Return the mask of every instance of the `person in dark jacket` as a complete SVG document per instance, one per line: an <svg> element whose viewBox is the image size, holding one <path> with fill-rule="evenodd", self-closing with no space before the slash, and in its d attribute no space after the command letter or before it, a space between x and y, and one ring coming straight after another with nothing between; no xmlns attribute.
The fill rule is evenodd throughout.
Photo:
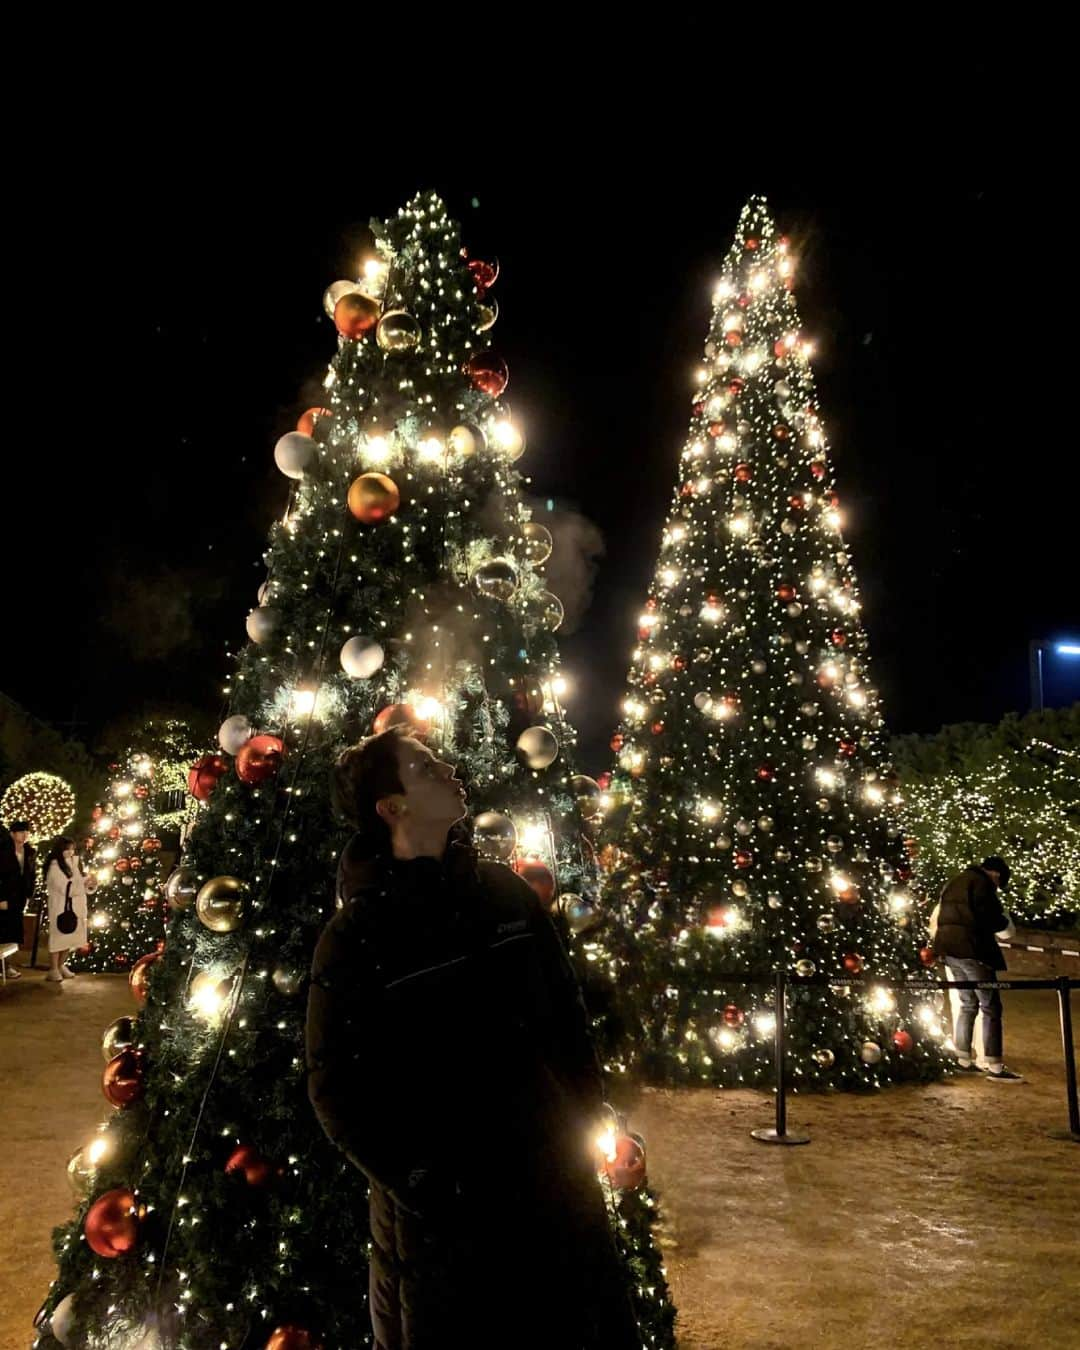
<svg viewBox="0 0 1080 1350"><path fill-rule="evenodd" d="M941 893L933 945L935 953L944 960L952 980L995 981L996 973L1007 966L995 935L1009 927L1010 921L1002 906L999 893L1007 888L1010 870L1002 858L993 855L948 881ZM960 1006L954 1031L958 1068L966 1074L982 1073L971 1054L976 1011L981 1009L983 1049L988 1067L984 1077L997 1082L1022 1082L1021 1076L1006 1068L1003 1059L1002 1001L998 989L957 990Z"/></svg>
<svg viewBox="0 0 1080 1350"><path fill-rule="evenodd" d="M14 942L21 946L23 941L23 915L26 902L33 896L36 873L36 853L29 841L29 823L25 821L13 821L8 829L0 828L0 942ZM15 967L8 965L8 979L19 979L22 973Z"/></svg>
<svg viewBox="0 0 1080 1350"><path fill-rule="evenodd" d="M597 1178L593 1149L603 1107L601 1079L581 997L558 935L530 887L504 865L478 860L464 834L465 793L452 768L412 737L389 730L344 752L335 770L335 799L357 830L338 862L338 910L319 940L312 967L306 1031L310 1099L326 1133L369 1178L371 1238L369 1295L376 1350L424 1350L461 1345L520 1350L638 1350L641 1341Z"/></svg>

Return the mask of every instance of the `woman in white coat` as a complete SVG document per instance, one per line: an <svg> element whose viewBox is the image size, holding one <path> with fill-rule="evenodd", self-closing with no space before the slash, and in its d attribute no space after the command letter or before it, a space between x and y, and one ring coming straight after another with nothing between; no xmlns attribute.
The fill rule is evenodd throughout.
<svg viewBox="0 0 1080 1350"><path fill-rule="evenodd" d="M87 893L96 890L96 877L84 875L76 855L74 841L62 836L55 840L45 865L49 926L50 969L45 978L52 983L75 976L65 960L70 949L85 945L87 941Z"/></svg>

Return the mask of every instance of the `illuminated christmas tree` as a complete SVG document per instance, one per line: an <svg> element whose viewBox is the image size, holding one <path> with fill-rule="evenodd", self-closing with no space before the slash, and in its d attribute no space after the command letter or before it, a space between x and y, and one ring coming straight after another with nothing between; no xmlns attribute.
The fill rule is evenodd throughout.
<svg viewBox="0 0 1080 1350"><path fill-rule="evenodd" d="M92 808L91 833L82 843L81 862L96 875L97 888L88 901L88 945L72 954L70 963L76 971L128 972L136 961L164 938L166 908L161 886L160 850L162 845L155 816L154 764L149 755L134 750L109 766L109 780L104 798Z"/></svg>
<svg viewBox="0 0 1080 1350"><path fill-rule="evenodd" d="M69 1166L81 1202L76 1220L56 1235L60 1271L42 1316L40 1346L354 1350L372 1342L366 1307L366 1183L322 1135L307 1099L303 1036L307 973L317 937L332 910L334 865L347 834L328 804L330 769L344 745L373 730L406 725L455 763L468 786L479 849L518 866L540 896L580 931L595 919L591 851L581 826L597 790L572 772L573 731L560 710L555 637L563 610L543 581L551 535L527 516L515 465L525 441L500 401L509 374L487 343L497 310L488 293L498 268L479 259L465 261L457 228L436 196L427 193L373 229L377 244L359 279L336 282L323 301L340 335L320 407L308 409L274 448L275 463L293 484L287 511L272 530L259 602L246 619L250 642L237 653L218 752L201 756L190 769L190 791L205 805L165 891L174 909L163 954L148 950L130 975L142 1011L107 1030L105 1088L118 1110ZM638 1147L627 1135L611 1166L607 1195L646 1347L671 1346L673 1314L650 1229L654 1211ZM432 1101L431 1130L462 1103Z"/></svg>
<svg viewBox="0 0 1080 1350"><path fill-rule="evenodd" d="M870 681L867 644L824 427L792 291L794 251L777 235L763 199L746 205L719 284L678 478L652 586L641 613L621 724L614 794L631 808L608 888L619 920L604 940L622 997L623 1058L654 1080L730 1084L768 1081L772 1073L773 977L777 967L796 975L901 979L922 973L900 832L898 780L887 759L879 699ZM864 1086L937 1072L942 1030L935 1002L874 990L800 987L790 992L790 1073L796 1086ZM724 973L758 975L766 985L724 984Z"/></svg>

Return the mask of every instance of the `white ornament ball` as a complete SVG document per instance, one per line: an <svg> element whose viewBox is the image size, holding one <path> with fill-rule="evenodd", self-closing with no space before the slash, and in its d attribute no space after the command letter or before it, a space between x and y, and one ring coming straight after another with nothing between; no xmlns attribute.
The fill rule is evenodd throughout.
<svg viewBox="0 0 1080 1350"><path fill-rule="evenodd" d="M336 306L338 302L343 296L352 292L362 290L358 282L347 280L338 280L330 285L323 294L323 307L328 316L333 319Z"/></svg>
<svg viewBox="0 0 1080 1350"><path fill-rule="evenodd" d="M255 730L247 718L242 713L228 717L221 725L218 734L219 745L227 754L235 756L246 742L255 734Z"/></svg>
<svg viewBox="0 0 1080 1350"><path fill-rule="evenodd" d="M73 1334L75 1314L74 1303L74 1294L68 1294L58 1303L49 1320L49 1325L53 1336L63 1347L74 1346Z"/></svg>
<svg viewBox="0 0 1080 1350"><path fill-rule="evenodd" d="M384 648L373 639L365 636L356 636L347 640L340 650L340 662L343 669L351 678L366 679L371 677L382 667L385 657Z"/></svg>
<svg viewBox="0 0 1080 1350"><path fill-rule="evenodd" d="M293 431L282 436L275 445L274 458L278 469L286 476L292 479L301 479L316 457L317 447L313 438L297 431Z"/></svg>
<svg viewBox="0 0 1080 1350"><path fill-rule="evenodd" d="M860 1052L860 1056L863 1061L868 1064L876 1064L882 1059L882 1051L880 1046L876 1043L872 1041L867 1041L863 1043Z"/></svg>
<svg viewBox="0 0 1080 1350"><path fill-rule="evenodd" d="M271 607L261 605L249 613L246 622L246 629L249 639L258 644L268 643L276 631L279 621L279 612Z"/></svg>

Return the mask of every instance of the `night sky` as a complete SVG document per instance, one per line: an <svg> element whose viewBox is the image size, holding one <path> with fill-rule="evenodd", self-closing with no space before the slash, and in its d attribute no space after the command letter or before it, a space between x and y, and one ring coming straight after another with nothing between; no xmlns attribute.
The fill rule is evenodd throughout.
<svg viewBox="0 0 1080 1350"><path fill-rule="evenodd" d="M168 143L148 158L119 149L80 159L76 174L25 194L17 279L26 290L10 404L21 406L21 430L8 450L1 548L8 607L1 690L92 744L102 725L140 703L184 702L217 717L228 643L238 643L260 579L264 530L285 505L288 485L272 464L273 442L316 397L336 336L320 305L325 285L353 272L370 216L390 214L419 187L444 194L474 256L500 259L494 345L510 362L509 404L528 432L531 490L592 522L604 540L590 606L561 646L588 769L604 769L640 605L651 573L689 414L691 375L705 339L712 289L746 195L764 191L799 260L796 291L805 330L818 345L814 366L871 643L874 674L893 730L930 731L951 720L992 720L1027 705L1027 644L1030 637L1078 635L1076 438L1035 428L1024 393L1039 356L1027 344L1023 239L1032 226L1016 182L978 156L882 156L851 173L794 175L749 154L701 158L523 146L512 163L479 170L468 153L437 163L403 145L388 165L282 166L204 131L202 140ZM1080 697L1075 679L1047 690L1052 698Z"/></svg>

